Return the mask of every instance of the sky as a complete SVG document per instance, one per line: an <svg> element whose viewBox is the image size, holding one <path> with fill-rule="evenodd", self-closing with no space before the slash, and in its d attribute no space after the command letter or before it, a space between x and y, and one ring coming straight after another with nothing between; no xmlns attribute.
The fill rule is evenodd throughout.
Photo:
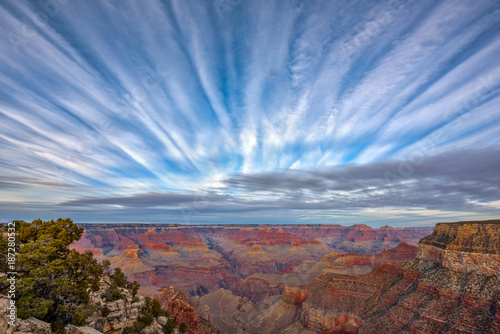
<svg viewBox="0 0 500 334"><path fill-rule="evenodd" d="M136 222L194 224L279 223L322 223L409 226L431 225L435 222L500 218L500 1L490 0L291 1L247 0L148 1L5 0L0 2L0 221L69 218L78 223Z"/></svg>

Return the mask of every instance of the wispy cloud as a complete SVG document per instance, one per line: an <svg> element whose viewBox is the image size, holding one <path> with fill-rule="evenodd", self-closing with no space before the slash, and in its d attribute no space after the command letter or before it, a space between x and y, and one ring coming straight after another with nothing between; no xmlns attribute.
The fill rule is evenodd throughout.
<svg viewBox="0 0 500 334"><path fill-rule="evenodd" d="M490 203L500 201L495 192L496 176L491 174L500 167L498 160L488 159L487 168L471 176L476 159L485 159L500 147L500 60L500 4L496 1L297 1L268 2L264 1L149 1L145 5L132 1L54 2L5 1L0 4L0 161L0 219L14 219L29 211L28 218L39 212L66 212L94 222L100 211L108 222L125 219L123 213L150 215L154 221L182 219L182 211L200 194L214 204L196 211L212 211L209 218L232 222L238 218L229 212L254 211L253 219L273 220L271 212L279 210L292 217L317 217L331 214L348 216L351 209L368 218L367 208L395 207L408 210L408 220L416 207L445 212L471 211L478 216L496 214ZM425 162L414 167L411 177L391 185L380 175L423 154ZM443 157L460 161L447 165ZM443 169L454 171L449 181ZM404 214L393 221L404 221Z"/></svg>
<svg viewBox="0 0 500 334"><path fill-rule="evenodd" d="M233 223L238 222L238 216L245 220L275 214L273 221L301 222L307 216L313 222L337 222L340 215L362 217L368 220L390 220L394 216L427 222L449 216L464 217L475 216L494 217L500 213L498 194L500 176L497 171L500 163L500 148L489 148L481 150L456 151L435 156L425 156L420 160L385 161L362 165L350 164L312 171L300 170L279 170L254 174L234 174L221 181L218 186L207 187L198 191L137 193L117 196L86 196L56 204L52 208L64 212L108 212L126 216L134 221L142 219L150 221L152 213L154 222L159 215L165 221L196 223L215 220Z"/></svg>

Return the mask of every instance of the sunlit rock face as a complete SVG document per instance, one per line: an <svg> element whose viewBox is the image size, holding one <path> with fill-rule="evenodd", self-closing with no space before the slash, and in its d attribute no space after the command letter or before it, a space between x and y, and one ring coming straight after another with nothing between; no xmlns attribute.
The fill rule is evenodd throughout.
<svg viewBox="0 0 500 334"><path fill-rule="evenodd" d="M222 334L210 321L210 312L208 308L204 308L198 301L190 300L185 292L171 286L171 287L162 289L158 296L157 296L163 309L167 311L170 315L175 317L179 323L184 322L188 327L188 334Z"/></svg>
<svg viewBox="0 0 500 334"><path fill-rule="evenodd" d="M491 221L485 224L471 222L469 223L437 224L433 233L420 241L419 247L418 258L424 260L432 261L446 268L452 269L459 272L477 272L485 274L495 274L500 272L500 221Z"/></svg>
<svg viewBox="0 0 500 334"><path fill-rule="evenodd" d="M499 252L498 233L500 225L496 220L470 223L438 224L432 234L420 242L417 259L401 264L384 264L374 267L371 272L361 275L349 275L333 273L326 273L315 278L311 283L293 287L286 286L280 300L254 318L262 333L308 332L319 333L500 333L500 272L495 269ZM283 321L271 322L281 314L287 314ZM331 255L321 260L329 259Z"/></svg>
<svg viewBox="0 0 500 334"><path fill-rule="evenodd" d="M399 228L385 227L374 229L365 225L356 225L347 227L339 225L221 225L199 226L136 224L84 224L85 232L82 238L71 246L79 252L90 250L99 261L108 259L113 267L120 267L130 279L135 280L141 284L140 293L147 295L157 295L163 287L173 286L182 289L192 296L201 296L219 289L232 289L243 279L252 275L278 275L291 274L290 278L303 283L312 279L326 268L315 268L314 273L310 274L311 266L321 260L323 256L336 252L340 254L347 252L356 252L364 254L375 254L404 242L416 246L419 239L431 233L432 228ZM356 258L352 256L344 259L339 259L333 264L319 266L331 266L331 270L343 268L343 272L364 273L379 262L371 258ZM266 295L281 294L282 286L271 292L265 292ZM301 272L306 275L299 279L295 271Z"/></svg>

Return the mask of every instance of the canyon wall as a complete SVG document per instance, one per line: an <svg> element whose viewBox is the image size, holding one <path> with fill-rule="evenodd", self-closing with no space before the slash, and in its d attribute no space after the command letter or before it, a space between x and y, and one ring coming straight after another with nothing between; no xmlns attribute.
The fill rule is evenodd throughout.
<svg viewBox="0 0 500 334"><path fill-rule="evenodd" d="M437 224L432 234L420 240L418 257L419 259L433 261L447 268L462 272L473 272L475 271L486 274L494 274L500 272L500 221L489 221L485 223L466 222L460 223L441 223Z"/></svg>
<svg viewBox="0 0 500 334"><path fill-rule="evenodd" d="M305 305L306 301L311 298L311 291L303 287L304 282L314 282L316 277L329 273L339 272L344 273L352 270L365 272L369 272L377 265L384 263L399 263L414 259L417 253L417 247L402 243L396 247L373 255L350 253L331 253L322 257L319 262L304 263L290 271L286 271L280 274L254 274L242 280L231 290L220 289L204 296L199 299L202 304L209 307L213 323L225 333L279 333L284 330L288 333L316 333L322 328L341 327L346 324L357 323L357 318L348 317L344 314L322 316L323 312L319 312ZM298 321L302 316L304 325Z"/></svg>
<svg viewBox="0 0 500 334"><path fill-rule="evenodd" d="M257 328L263 333L327 333L500 333L500 272L495 270L500 249L499 238L500 225L498 221L484 221L447 224L438 224L431 235L421 240L417 258L404 264L383 264L374 268L370 273L362 275L350 275L327 273L318 277L310 284L286 288L280 301L255 318ZM295 310L292 316L288 316L287 322L271 321L291 309Z"/></svg>

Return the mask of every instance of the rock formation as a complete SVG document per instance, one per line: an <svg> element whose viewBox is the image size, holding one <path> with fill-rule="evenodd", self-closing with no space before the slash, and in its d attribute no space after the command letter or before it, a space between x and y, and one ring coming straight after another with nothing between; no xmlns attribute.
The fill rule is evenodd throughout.
<svg viewBox="0 0 500 334"><path fill-rule="evenodd" d="M445 224L443 223L436 224L434 232L420 241L418 258L424 260L430 260L444 267L460 272L477 272L485 274L498 274L500 270L500 221L489 221L485 223L469 222Z"/></svg>
<svg viewBox="0 0 500 334"><path fill-rule="evenodd" d="M97 311L87 320L88 326L97 330L103 333L108 333L121 330L125 327L132 324L138 317L140 309L145 305L144 296L138 296L134 298L129 290L124 288L119 288L121 292L121 298L114 301L107 301L103 300L102 295L111 284L110 276L104 275L101 280L100 287L98 291L90 293L90 298L92 303L98 306ZM104 307L108 310L107 314L103 314Z"/></svg>
<svg viewBox="0 0 500 334"><path fill-rule="evenodd" d="M280 274L254 274L244 279L240 280L232 290L236 295L248 298L254 302L256 306L260 307L262 303L268 303L269 297L281 295L285 289L285 285L302 285L310 283L317 277L326 273L355 274L362 274L369 273L375 266L387 263L399 263L411 260L416 257L418 248L404 243L402 243L395 247L373 255L350 253L343 253L333 252L322 257L319 262L308 261L302 264L289 271L284 272Z"/></svg>
<svg viewBox="0 0 500 334"><path fill-rule="evenodd" d="M385 227L374 229L365 225L356 225L348 227L337 225L284 225L280 226L260 225L221 225L199 226L136 224L84 224L85 234L71 247L81 252L89 250L100 260L108 259L111 263L112 268L120 267L131 280L135 280L141 284L140 294L153 296L158 294L163 287L171 285L184 290L191 296L199 296L222 289L232 290L241 279L256 274L284 274L293 270L306 262L315 263L323 256L332 252L356 252L366 254L374 254L388 248L395 247L402 241L415 246L419 239L431 233L432 228L399 228Z"/></svg>
<svg viewBox="0 0 500 334"><path fill-rule="evenodd" d="M184 322L188 327L188 334L220 334L219 330L210 323L210 313L208 309L201 306L196 299L194 301L190 301L186 293L183 291L171 286L171 287L162 289L158 297L163 309L165 309L170 315L175 317L178 322Z"/></svg>
<svg viewBox="0 0 500 334"><path fill-rule="evenodd" d="M351 275L327 273L318 277L310 284L293 287L286 287L281 300L253 318L255 329L263 333L500 333L500 272L491 269L498 265L497 258L500 250L499 237L500 221L468 222L437 225L432 235L420 241L418 258L403 264L383 264L374 268L372 272L362 275Z"/></svg>

